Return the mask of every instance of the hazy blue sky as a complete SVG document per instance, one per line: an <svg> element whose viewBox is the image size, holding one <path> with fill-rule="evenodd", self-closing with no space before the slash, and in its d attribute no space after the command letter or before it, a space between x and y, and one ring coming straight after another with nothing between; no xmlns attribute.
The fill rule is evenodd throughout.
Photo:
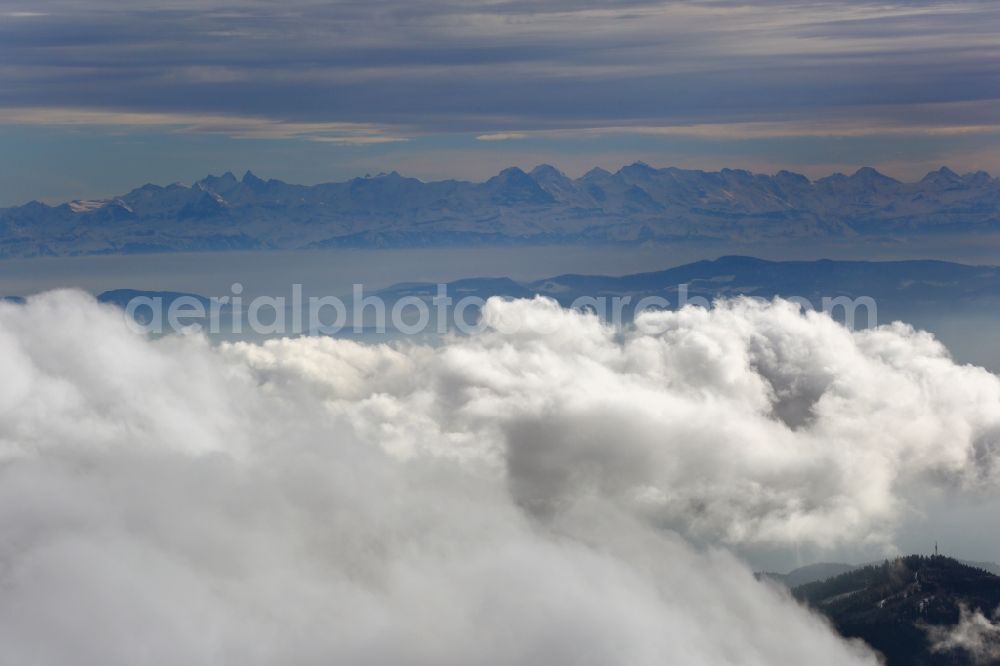
<svg viewBox="0 0 1000 666"><path fill-rule="evenodd" d="M445 177L482 178L510 165L553 163L574 176L597 164L610 169L639 158L657 166L793 168L814 176L871 164L901 178L914 178L945 163L960 171L1000 168L1000 3L988 0L894 2L766 0L762 2L612 0L410 0L321 2L41 0L1 0L0 5L0 205L113 194L148 181L194 180L209 172L253 170L260 175L309 183L392 169L426 179Z"/></svg>

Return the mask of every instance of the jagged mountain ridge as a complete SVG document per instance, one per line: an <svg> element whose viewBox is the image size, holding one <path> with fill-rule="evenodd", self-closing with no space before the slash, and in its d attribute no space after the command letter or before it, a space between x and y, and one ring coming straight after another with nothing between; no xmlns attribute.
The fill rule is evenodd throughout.
<svg viewBox="0 0 1000 666"><path fill-rule="evenodd" d="M454 180L424 182L395 172L341 182L306 186L259 178L249 171L239 180L231 173L204 178L190 186L148 184L108 200L78 200L53 207L37 202L0 210L0 257L241 249L297 249L339 247L393 247L541 243L604 243L708 239L744 241L885 235L939 234L1000 229L1000 181L983 172L960 175L944 167L915 183L903 183L866 167L849 176L839 174L813 181L786 170L771 176L726 168L718 172L651 167L638 161L613 173L596 168L576 180L545 164L527 172L513 166L482 183Z"/></svg>

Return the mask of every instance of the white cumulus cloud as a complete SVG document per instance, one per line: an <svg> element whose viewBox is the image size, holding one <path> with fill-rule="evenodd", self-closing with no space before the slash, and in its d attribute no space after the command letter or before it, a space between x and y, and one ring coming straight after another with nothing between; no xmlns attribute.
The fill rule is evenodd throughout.
<svg viewBox="0 0 1000 666"><path fill-rule="evenodd" d="M944 652L959 651L964 653L973 663L986 665L1000 663L1000 608L993 613L993 619L988 618L979 609L970 609L963 605L960 609L960 621L955 625L950 627L926 626L934 652Z"/></svg>
<svg viewBox="0 0 1000 666"><path fill-rule="evenodd" d="M332 664L620 664L875 664L873 655L836 637L824 623L761 582L725 550L726 544L889 542L914 489L929 483L978 492L995 482L1000 410L1000 379L978 368L957 366L932 336L899 326L852 334L819 314L800 314L790 303L729 302L713 309L647 314L639 330L621 333L546 301L489 301L484 316L504 330L446 340L438 346L372 345L317 337L215 346L187 335L150 341L128 331L120 313L73 291L35 296L27 305L0 305L0 662L26 664Z"/></svg>

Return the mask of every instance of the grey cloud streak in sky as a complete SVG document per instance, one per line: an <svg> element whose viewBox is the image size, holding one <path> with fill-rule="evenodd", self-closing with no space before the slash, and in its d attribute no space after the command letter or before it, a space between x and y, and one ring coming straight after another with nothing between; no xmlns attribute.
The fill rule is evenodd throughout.
<svg viewBox="0 0 1000 666"><path fill-rule="evenodd" d="M10 2L0 25L0 106L185 114L256 116L281 121L375 123L389 134L459 131L482 132L700 123L801 120L909 125L907 106L962 103L973 106L962 115L936 114L935 121L945 125L988 123L1000 86L1000 55L994 45L1000 11L994 4L966 1L944 3L774 2L748 4L720 2L461 3L451 2L131 3ZM45 14L16 17L16 12Z"/></svg>

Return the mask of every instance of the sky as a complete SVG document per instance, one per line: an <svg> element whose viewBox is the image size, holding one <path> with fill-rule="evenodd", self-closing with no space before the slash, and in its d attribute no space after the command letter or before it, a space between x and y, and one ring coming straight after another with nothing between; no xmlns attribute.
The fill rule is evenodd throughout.
<svg viewBox="0 0 1000 666"><path fill-rule="evenodd" d="M504 167L551 163L576 176L597 165L610 169L640 159L654 165L714 169L726 166L770 172L786 167L816 177L869 164L902 179L914 179L945 163L960 172L982 169L1000 172L1000 6L991 1L721 0L498 0L413 0L309 2L151 0L3 0L0 4L0 205L119 194L145 182L190 182L212 172L252 170L259 175L309 184L395 169L418 178L486 178Z"/></svg>

